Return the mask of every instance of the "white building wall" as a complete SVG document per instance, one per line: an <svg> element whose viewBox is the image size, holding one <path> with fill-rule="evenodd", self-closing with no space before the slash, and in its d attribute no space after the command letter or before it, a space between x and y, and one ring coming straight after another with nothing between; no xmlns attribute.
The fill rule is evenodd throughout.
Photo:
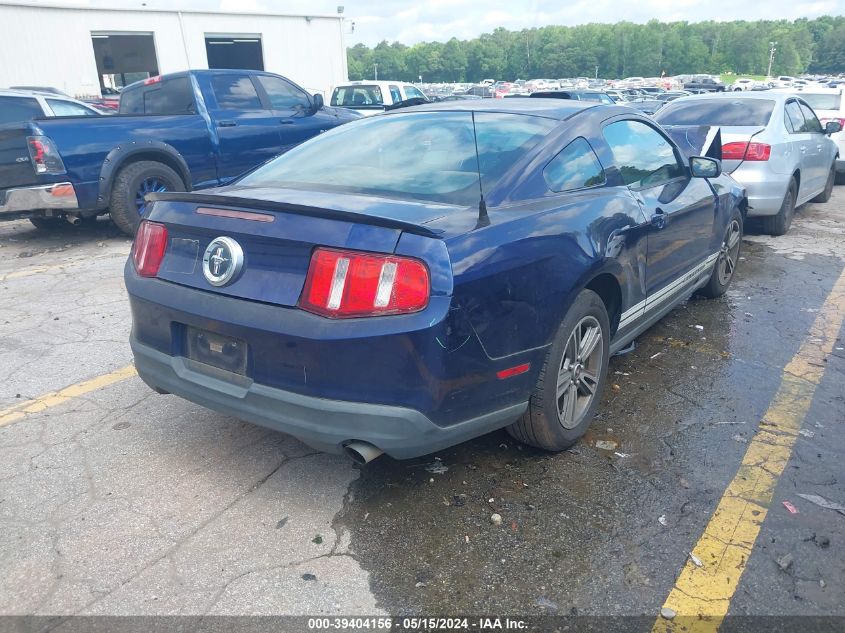
<svg viewBox="0 0 845 633"><path fill-rule="evenodd" d="M333 85L347 80L347 70L342 20L338 18L293 16L183 12L181 29L178 13L149 10L130 11L0 4L0 88L12 85L40 85L56 87L71 95L94 95L99 93L99 83L91 36L92 31L153 33L159 70L162 74L190 69L208 69L205 35L233 35L248 34L261 36L265 70L286 76L306 88L327 93Z"/></svg>

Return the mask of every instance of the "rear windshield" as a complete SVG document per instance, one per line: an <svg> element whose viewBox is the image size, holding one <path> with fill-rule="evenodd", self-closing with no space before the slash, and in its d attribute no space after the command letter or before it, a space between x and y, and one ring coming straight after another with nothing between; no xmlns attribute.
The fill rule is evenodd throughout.
<svg viewBox="0 0 845 633"><path fill-rule="evenodd" d="M196 108L191 83L188 77L180 77L124 90L121 95L119 114L177 115L182 114L196 114Z"/></svg>
<svg viewBox="0 0 845 633"><path fill-rule="evenodd" d="M335 89L332 95L331 102L331 106L354 107L379 106L385 105L381 89L378 85L357 85L355 86L349 86L339 87Z"/></svg>
<svg viewBox="0 0 845 633"><path fill-rule="evenodd" d="M556 120L541 117L498 113L475 113L475 128L472 112L428 112L424 113L405 113L364 119L338 127L295 148L246 176L237 183L243 186L293 188L370 195L458 204L467 206L477 204L479 199L479 165L485 192L556 125ZM476 134L479 160L476 158Z"/></svg>
<svg viewBox="0 0 845 633"><path fill-rule="evenodd" d="M767 126L774 108L775 102L771 100L761 99L733 99L717 98L704 100L680 100L672 102L659 112L655 117L662 125L698 125L721 126Z"/></svg>
<svg viewBox="0 0 845 633"><path fill-rule="evenodd" d="M0 96L0 124L24 121L43 115L42 110L38 102L35 98L28 98Z"/></svg>
<svg viewBox="0 0 845 633"><path fill-rule="evenodd" d="M815 110L839 110L840 108L842 95L839 93L832 94L816 93L817 94L801 92L800 97L806 102Z"/></svg>

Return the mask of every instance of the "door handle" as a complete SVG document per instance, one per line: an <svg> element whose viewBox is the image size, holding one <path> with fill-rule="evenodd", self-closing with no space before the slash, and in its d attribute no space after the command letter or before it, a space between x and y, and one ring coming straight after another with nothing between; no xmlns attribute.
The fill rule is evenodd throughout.
<svg viewBox="0 0 845 633"><path fill-rule="evenodd" d="M291 125L295 124L295 121L292 119L281 119L280 122L283 125Z"/></svg>
<svg viewBox="0 0 845 633"><path fill-rule="evenodd" d="M658 230L665 228L666 224L666 215L662 209L657 208L654 215L651 218L651 224Z"/></svg>
<svg viewBox="0 0 845 633"><path fill-rule="evenodd" d="M233 120L220 120L222 121L218 121L218 127L233 127L237 126L237 122Z"/></svg>

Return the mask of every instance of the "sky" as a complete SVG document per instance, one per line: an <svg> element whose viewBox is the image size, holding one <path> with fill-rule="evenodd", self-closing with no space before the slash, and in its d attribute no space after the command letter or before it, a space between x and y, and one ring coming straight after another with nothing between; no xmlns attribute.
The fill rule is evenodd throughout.
<svg viewBox="0 0 845 633"><path fill-rule="evenodd" d="M410 45L422 41L446 41L452 37L468 39L502 26L511 30L550 25L574 25L595 22L612 22L624 20L641 23L653 19L668 21L737 20L813 18L824 14L845 15L845 0L654 0L476 0L297 0L49 0L50 4L60 3L136 7L143 3L150 7L165 7L171 9L267 10L271 12L313 14L336 13L338 5L344 5L344 14L349 20L347 41L349 45L361 42L373 46L382 40L397 41ZM39 0L29 0L35 5Z"/></svg>

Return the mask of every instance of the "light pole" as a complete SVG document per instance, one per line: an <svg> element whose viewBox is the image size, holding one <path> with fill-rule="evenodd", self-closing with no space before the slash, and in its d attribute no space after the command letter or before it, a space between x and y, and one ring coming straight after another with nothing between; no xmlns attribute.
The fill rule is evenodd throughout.
<svg viewBox="0 0 845 633"><path fill-rule="evenodd" d="M378 64L376 63L374 63L374 80L377 81L378 79Z"/></svg>
<svg viewBox="0 0 845 633"><path fill-rule="evenodd" d="M597 81L598 77L598 73L599 67L597 64L595 67L595 78Z"/></svg>
<svg viewBox="0 0 845 633"><path fill-rule="evenodd" d="M769 60L767 74L767 78L771 77L771 73L774 56L777 49L776 48L777 42L770 42L769 56Z"/></svg>

